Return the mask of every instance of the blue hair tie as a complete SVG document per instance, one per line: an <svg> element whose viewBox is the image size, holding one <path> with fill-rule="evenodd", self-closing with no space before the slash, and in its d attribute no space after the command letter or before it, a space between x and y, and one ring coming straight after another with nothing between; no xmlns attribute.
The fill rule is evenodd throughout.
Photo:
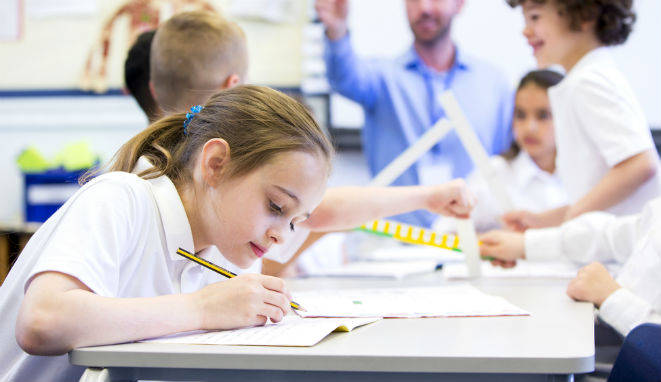
<svg viewBox="0 0 661 382"><path fill-rule="evenodd" d="M203 106L199 105L195 105L190 108L190 112L186 113L186 118L183 125L184 131L184 135L188 135L188 126L195 115L196 114L200 112L203 108Z"/></svg>

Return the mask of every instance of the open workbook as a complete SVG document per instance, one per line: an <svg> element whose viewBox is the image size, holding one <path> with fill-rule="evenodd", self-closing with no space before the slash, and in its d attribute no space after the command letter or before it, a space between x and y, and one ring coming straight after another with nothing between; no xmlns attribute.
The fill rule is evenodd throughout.
<svg viewBox="0 0 661 382"><path fill-rule="evenodd" d="M313 346L333 331L350 331L354 328L374 322L384 317L399 318L432 317L501 316L529 315L528 312L510 303L502 297L485 294L472 285L457 285L426 287L366 289L338 289L309 291L295 293L294 298L306 311L296 311L300 317L291 314L278 324L270 323L264 326L222 331L183 333L142 341L147 342L193 344L237 345L290 346Z"/></svg>
<svg viewBox="0 0 661 382"><path fill-rule="evenodd" d="M203 332L183 333L162 337L141 341L146 342L185 344L236 345L288 346L312 346L316 344L333 331L348 332L356 328L379 320L379 317L365 318L302 318L295 315L288 315L279 323L269 323L263 326L254 327L231 330Z"/></svg>

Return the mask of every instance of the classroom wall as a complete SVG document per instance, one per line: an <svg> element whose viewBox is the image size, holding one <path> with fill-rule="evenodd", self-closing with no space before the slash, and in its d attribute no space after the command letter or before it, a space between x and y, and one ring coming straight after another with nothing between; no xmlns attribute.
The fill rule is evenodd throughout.
<svg viewBox="0 0 661 382"><path fill-rule="evenodd" d="M24 10L22 35L18 41L0 42L0 73L12 73L1 77L0 90L16 89L77 88L90 47L100 39L101 27L109 17L125 1L109 0L88 0L97 3L93 14L73 14L48 17L36 17ZM237 22L246 31L250 61L248 77L252 82L281 87L298 86L301 76L301 59L302 27L307 21L307 0L263 0L262 2L274 1L285 4L289 10L283 22L266 22L244 17L233 16L247 7L241 7L241 0L209 0L216 8ZM111 88L121 88L123 81L123 64L128 46L128 18L119 18L113 31L113 43L110 47L108 74L108 83Z"/></svg>

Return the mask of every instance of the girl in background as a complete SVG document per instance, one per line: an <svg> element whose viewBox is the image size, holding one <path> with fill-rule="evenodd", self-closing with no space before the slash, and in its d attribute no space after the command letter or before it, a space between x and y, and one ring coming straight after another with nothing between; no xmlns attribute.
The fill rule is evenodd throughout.
<svg viewBox="0 0 661 382"><path fill-rule="evenodd" d="M561 81L563 76L555 71L547 70L536 70L528 73L520 80L515 97L515 105L512 125L514 141L510 150L503 154L491 158L491 166L505 184L510 197L516 209L529 210L535 212L539 212L565 205L567 201L563 187L555 172L556 151L553 120L547 90ZM485 232L502 226L500 218L504 212L490 190L487 183L476 169L466 179L468 187L477 197L477 204L470 215L478 232ZM439 218L434 227L438 232L451 232L455 230L454 219Z"/></svg>

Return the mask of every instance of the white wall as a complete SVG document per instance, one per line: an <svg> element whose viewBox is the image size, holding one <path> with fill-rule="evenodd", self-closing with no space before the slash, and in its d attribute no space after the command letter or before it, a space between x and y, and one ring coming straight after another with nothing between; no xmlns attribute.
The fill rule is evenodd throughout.
<svg viewBox="0 0 661 382"><path fill-rule="evenodd" d="M16 158L25 147L33 145L49 159L67 144L80 140L88 141L94 152L99 154L103 160L108 160L123 143L147 126L146 118L130 96L113 96L99 97L43 97L2 99L0 103L0 176L2 183L2 198L0 198L0 221L15 221L22 220L23 206L23 182L22 175L16 165Z"/></svg>
<svg viewBox="0 0 661 382"><path fill-rule="evenodd" d="M465 0L465 6L461 14L456 18L453 28L453 37L461 48L501 67L514 85L523 74L536 66L531 51L522 35L523 21L520 8L512 9L502 0ZM651 125L661 127L661 0L635 0L635 6L638 17L634 30L626 44L614 49L615 58L630 81L643 107ZM408 49L413 39L406 18L403 0L353 0L350 4L350 16L349 21L355 50L367 57L393 57ZM333 104L333 110L342 117L337 123L360 126L362 122L360 109L353 108L341 102Z"/></svg>
<svg viewBox="0 0 661 382"><path fill-rule="evenodd" d="M90 47L100 39L101 27L113 12L126 1L108 0L87 0L96 4L95 13L85 15L67 14L56 17L34 17L25 11L23 33L18 41L0 42L0 90L15 89L57 89L78 87ZM274 23L247 18L235 18L231 12L241 8L240 2L247 0L209 0L217 9L239 24L246 33L250 58L248 77L253 82L281 87L298 86L301 78L301 61L302 27L307 21L306 0L288 0L289 12L286 22ZM118 19L113 29L108 62L108 85L112 88L120 88L123 83L123 65L129 45L128 19L124 17Z"/></svg>

